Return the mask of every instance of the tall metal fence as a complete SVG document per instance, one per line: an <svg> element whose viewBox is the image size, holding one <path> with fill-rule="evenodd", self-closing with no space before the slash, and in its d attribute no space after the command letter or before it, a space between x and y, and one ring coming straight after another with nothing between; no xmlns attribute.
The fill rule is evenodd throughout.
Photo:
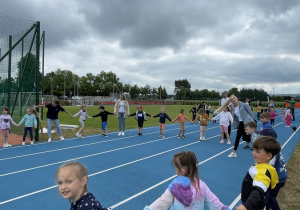
<svg viewBox="0 0 300 210"><path fill-rule="evenodd" d="M44 42L44 33L40 36L40 23L4 15L0 13L0 107L8 107L11 115L17 124L25 114L27 108L32 108L33 105L39 103L42 91L43 81L43 71L39 71L43 65L40 61L40 47ZM13 125L10 133L14 133L18 136L22 136L22 128L15 128ZM38 128L35 133L35 139L38 140Z"/></svg>

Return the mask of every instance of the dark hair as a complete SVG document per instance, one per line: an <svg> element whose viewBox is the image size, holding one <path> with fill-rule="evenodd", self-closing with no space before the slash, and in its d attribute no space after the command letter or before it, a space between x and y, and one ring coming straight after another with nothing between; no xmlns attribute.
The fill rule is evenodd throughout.
<svg viewBox="0 0 300 210"><path fill-rule="evenodd" d="M244 125L245 128L248 127L256 129L257 128L257 124L254 122L249 122Z"/></svg>
<svg viewBox="0 0 300 210"><path fill-rule="evenodd" d="M105 107L104 106L100 106L99 109L105 110Z"/></svg>
<svg viewBox="0 0 300 210"><path fill-rule="evenodd" d="M198 162L197 158L194 153L195 152L189 151L182 151L182 152L175 154L172 161L172 164L175 169L179 170L183 167L186 171L186 175L185 173L184 176L188 177L193 185L197 191L200 190L200 180L198 172Z"/></svg>
<svg viewBox="0 0 300 210"><path fill-rule="evenodd" d="M277 154L281 151L281 147L278 141L274 138L270 136L261 136L255 140L253 144L253 148L257 150L263 149L267 153L271 153L273 158Z"/></svg>
<svg viewBox="0 0 300 210"><path fill-rule="evenodd" d="M2 112L4 110L8 112L9 112L9 108L5 106L5 107L2 108Z"/></svg>
<svg viewBox="0 0 300 210"><path fill-rule="evenodd" d="M60 104L58 100L54 100L53 102L57 105L59 106Z"/></svg>
<svg viewBox="0 0 300 210"><path fill-rule="evenodd" d="M270 118L270 113L268 112L265 112L261 113L260 117L263 118L271 119Z"/></svg>
<svg viewBox="0 0 300 210"><path fill-rule="evenodd" d="M184 109L180 109L180 113L184 113Z"/></svg>

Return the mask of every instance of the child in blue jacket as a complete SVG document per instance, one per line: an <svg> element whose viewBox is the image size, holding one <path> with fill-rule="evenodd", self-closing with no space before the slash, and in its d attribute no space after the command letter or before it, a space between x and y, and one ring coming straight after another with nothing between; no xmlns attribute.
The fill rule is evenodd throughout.
<svg viewBox="0 0 300 210"><path fill-rule="evenodd" d="M22 145L25 145L25 139L27 135L28 131L29 131L31 142L31 144L34 144L33 139L33 126L37 127L37 121L36 117L33 113L33 109L29 108L26 111L27 114L25 115L19 123L18 125L21 125L24 121L25 123L23 138Z"/></svg>

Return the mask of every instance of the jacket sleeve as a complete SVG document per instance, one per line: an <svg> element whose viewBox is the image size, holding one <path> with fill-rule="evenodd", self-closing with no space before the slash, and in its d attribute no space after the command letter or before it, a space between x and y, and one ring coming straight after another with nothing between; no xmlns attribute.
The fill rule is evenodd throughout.
<svg viewBox="0 0 300 210"><path fill-rule="evenodd" d="M101 116L101 112L96 115L92 116L93 118L96 117ZM74 115L74 117L75 117L75 116Z"/></svg>
<svg viewBox="0 0 300 210"><path fill-rule="evenodd" d="M172 121L170 117L166 114L165 113L165 117L171 122Z"/></svg>
<svg viewBox="0 0 300 210"><path fill-rule="evenodd" d="M21 120L19 123L20 126L25 120L26 118L26 114Z"/></svg>
<svg viewBox="0 0 300 210"><path fill-rule="evenodd" d="M148 209L155 210L159 209L160 210L167 210L172 203L173 203L174 199L173 195L172 194L169 190L168 188L164 193L164 194L160 195L162 196L160 197L150 205Z"/></svg>
<svg viewBox="0 0 300 210"><path fill-rule="evenodd" d="M82 110L79 111L79 112L74 115L74 117L76 117L81 114Z"/></svg>
<svg viewBox="0 0 300 210"><path fill-rule="evenodd" d="M208 187L203 181L201 184L201 190L203 194L204 192L204 200L205 206L209 209L220 209L225 210L230 209L220 201L216 195L212 192L211 191Z"/></svg>
<svg viewBox="0 0 300 210"><path fill-rule="evenodd" d="M12 117L11 116L9 120L10 122L11 123L16 126L18 125L13 121Z"/></svg>
<svg viewBox="0 0 300 210"><path fill-rule="evenodd" d="M220 114L222 113L220 113L211 119L215 120L219 120L220 118Z"/></svg>
<svg viewBox="0 0 300 210"><path fill-rule="evenodd" d="M159 117L160 116L160 112L159 114L153 116L153 118Z"/></svg>
<svg viewBox="0 0 300 210"><path fill-rule="evenodd" d="M260 187L254 186L252 189L250 194L248 198L243 204L246 208L247 209L258 209L258 206L263 206L265 205L264 198L264 191Z"/></svg>

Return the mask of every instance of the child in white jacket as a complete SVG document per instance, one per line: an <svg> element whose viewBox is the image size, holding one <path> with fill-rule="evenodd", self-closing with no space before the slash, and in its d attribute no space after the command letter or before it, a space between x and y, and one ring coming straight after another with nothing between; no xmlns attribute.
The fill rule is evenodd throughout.
<svg viewBox="0 0 300 210"><path fill-rule="evenodd" d="M223 111L213 118L213 120L220 120L221 138L221 139L220 143L224 143L224 132L226 136L228 141L227 144L231 144L230 137L228 131L228 127L230 124L230 122L233 123L233 119L228 107L226 107L224 111Z"/></svg>

